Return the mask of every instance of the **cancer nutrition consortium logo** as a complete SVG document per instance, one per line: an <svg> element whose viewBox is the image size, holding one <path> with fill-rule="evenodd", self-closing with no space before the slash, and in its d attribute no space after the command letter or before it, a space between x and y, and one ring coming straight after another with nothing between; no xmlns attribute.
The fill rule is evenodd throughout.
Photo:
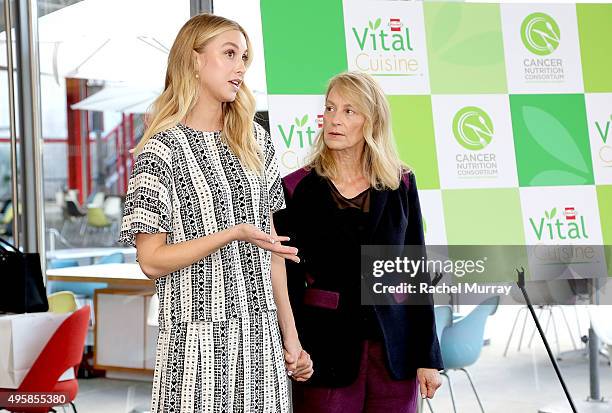
<svg viewBox="0 0 612 413"><path fill-rule="evenodd" d="M549 55L555 51L558 47L560 42L560 30L558 25L554 19L547 14L538 12L528 15L523 21L521 28L521 36L523 44L528 50L537 55L544 56Z"/></svg>
<svg viewBox="0 0 612 413"><path fill-rule="evenodd" d="M458 143L466 149L475 151L484 149L493 139L494 128L491 119L487 113L480 108L473 106L469 106L463 108L456 113L453 120L453 134Z"/></svg>

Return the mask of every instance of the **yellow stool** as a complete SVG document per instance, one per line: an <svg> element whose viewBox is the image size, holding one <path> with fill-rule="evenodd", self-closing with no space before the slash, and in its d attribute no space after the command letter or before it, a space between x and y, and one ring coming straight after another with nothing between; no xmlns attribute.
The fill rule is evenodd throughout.
<svg viewBox="0 0 612 413"><path fill-rule="evenodd" d="M70 291L61 291L48 295L49 311L55 313L66 313L73 312L77 310L77 305L75 295Z"/></svg>

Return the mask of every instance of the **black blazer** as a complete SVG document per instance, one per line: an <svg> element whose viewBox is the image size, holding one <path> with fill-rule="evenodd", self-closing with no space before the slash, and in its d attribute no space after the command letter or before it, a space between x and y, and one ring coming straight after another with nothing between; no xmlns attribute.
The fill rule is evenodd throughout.
<svg viewBox="0 0 612 413"><path fill-rule="evenodd" d="M360 244L381 245L424 245L421 213L414 174L407 172L397 190L371 191L369 218L364 224L363 239L343 239L341 224L334 216L336 208L330 193L329 184L314 171L302 168L282 179L288 208L275 213L274 218L277 234L291 236L291 244L299 248L300 264L287 261L288 285L290 298L302 347L313 357L314 373L309 384L336 387L351 385L357 377L361 356L363 336L359 317L360 307L360 252ZM383 334L389 370L393 379L402 380L415 377L417 368L429 368L444 369L436 333L433 306L429 305L374 305L377 320ZM305 297L307 282L311 288L339 293L340 300L336 309L313 306Z"/></svg>

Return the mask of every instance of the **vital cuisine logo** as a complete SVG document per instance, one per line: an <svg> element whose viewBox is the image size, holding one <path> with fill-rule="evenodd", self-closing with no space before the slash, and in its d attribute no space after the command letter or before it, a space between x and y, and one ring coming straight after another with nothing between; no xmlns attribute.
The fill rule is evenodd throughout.
<svg viewBox="0 0 612 413"><path fill-rule="evenodd" d="M599 150L599 157L602 162L604 167L612 167L612 147L607 142L610 133L612 121L612 115L610 115L609 119L607 119L603 122L595 121L596 130L599 137L600 137L603 144Z"/></svg>
<svg viewBox="0 0 612 413"><path fill-rule="evenodd" d="M485 111L478 107L470 106L462 109L457 112L453 120L453 134L460 145L469 150L480 150L485 148L491 141L493 137L494 129L491 119Z"/></svg>
<svg viewBox="0 0 612 413"><path fill-rule="evenodd" d="M545 13L533 13L525 18L521 26L521 36L524 46L533 53L541 56L545 56L551 54L558 48L560 41L560 30L558 25L554 19Z"/></svg>
<svg viewBox="0 0 612 413"><path fill-rule="evenodd" d="M313 128L311 124L308 124L309 118L308 114L306 114L301 117L297 117L294 119L294 123L288 126L279 124L277 126L285 145L287 149L294 148L304 148L312 145L318 129L322 127L322 115L317 116L317 129Z"/></svg>
<svg viewBox="0 0 612 413"><path fill-rule="evenodd" d="M553 208L549 211L544 210L544 215L538 219L529 218L530 225L538 241L584 240L589 238L586 229L585 217L577 212L572 206L563 208L563 213L558 213L557 208Z"/></svg>
<svg viewBox="0 0 612 413"><path fill-rule="evenodd" d="M354 57L354 66L359 70L375 76L413 76L419 74L420 66L418 60L411 55L414 51L411 36L411 29L401 18L391 17L384 21L380 16L362 27L352 27L353 40L360 51Z"/></svg>
<svg viewBox="0 0 612 413"><path fill-rule="evenodd" d="M310 151L310 147L314 144L317 134L322 126L324 116L320 114L314 117L305 114L301 116L295 117L293 122L289 125L285 124L277 124L276 127L282 139L283 144L286 149L279 153L279 160L284 168L291 171L301 167Z"/></svg>

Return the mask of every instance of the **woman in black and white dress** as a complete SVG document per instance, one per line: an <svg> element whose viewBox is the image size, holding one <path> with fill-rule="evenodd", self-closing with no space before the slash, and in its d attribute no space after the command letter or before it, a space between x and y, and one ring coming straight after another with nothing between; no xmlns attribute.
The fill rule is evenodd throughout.
<svg viewBox="0 0 612 413"><path fill-rule="evenodd" d="M312 365L300 346L287 294L284 259L299 261L296 249L281 244L288 238L276 235L270 215L285 206L278 167L269 134L254 122L255 100L242 79L251 60L249 39L238 23L217 16L202 14L192 18L181 29L170 51L164 91L154 103L145 134L135 150L137 156L129 183L119 241L136 246L138 261L144 273L155 281L160 306L158 339L151 411L157 412L288 412L287 374L304 381L312 374Z"/></svg>

